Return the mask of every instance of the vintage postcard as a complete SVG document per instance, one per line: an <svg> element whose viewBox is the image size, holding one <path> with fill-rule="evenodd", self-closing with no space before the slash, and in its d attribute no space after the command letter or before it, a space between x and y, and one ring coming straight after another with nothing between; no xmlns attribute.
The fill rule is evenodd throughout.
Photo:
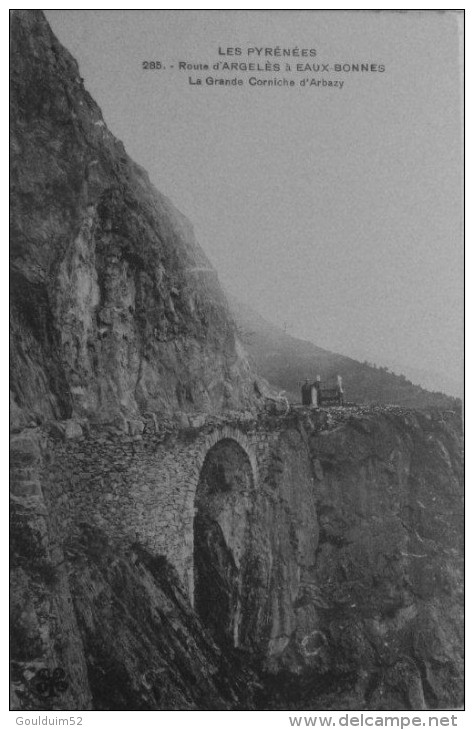
<svg viewBox="0 0 474 730"><path fill-rule="evenodd" d="M211 724L219 711L246 711L289 724L376 725L462 725L464 701L463 496L463 102L463 11L137 10L12 10L10 20L11 164L10 168L11 416L11 709L24 719L92 721L96 711L152 712L204 711Z"/></svg>

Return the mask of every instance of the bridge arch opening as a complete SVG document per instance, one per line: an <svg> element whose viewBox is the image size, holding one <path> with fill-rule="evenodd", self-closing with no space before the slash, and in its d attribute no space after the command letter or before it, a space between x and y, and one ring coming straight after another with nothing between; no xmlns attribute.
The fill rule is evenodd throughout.
<svg viewBox="0 0 474 730"><path fill-rule="evenodd" d="M200 473L195 500L194 533L194 606L203 621L221 645L238 646L242 617L245 611L242 585L246 553L249 548L250 515L252 508L252 493L254 489L254 478L252 466L247 451L233 438L224 438L211 447L204 460Z"/></svg>

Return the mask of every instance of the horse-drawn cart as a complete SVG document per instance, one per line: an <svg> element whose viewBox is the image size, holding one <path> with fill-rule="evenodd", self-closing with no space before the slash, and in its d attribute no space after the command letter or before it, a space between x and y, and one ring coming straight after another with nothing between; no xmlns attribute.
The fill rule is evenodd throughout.
<svg viewBox="0 0 474 730"><path fill-rule="evenodd" d="M326 382L322 382L317 380L315 384L317 393L317 405L319 406L332 405L343 406L344 402L342 383L342 379L339 375L337 378L337 383L332 385Z"/></svg>
<svg viewBox="0 0 474 730"><path fill-rule="evenodd" d="M342 378L339 374L335 382L322 382L319 375L316 380L312 384L307 378L302 387L302 404L317 407L329 405L344 406L344 401L342 383Z"/></svg>

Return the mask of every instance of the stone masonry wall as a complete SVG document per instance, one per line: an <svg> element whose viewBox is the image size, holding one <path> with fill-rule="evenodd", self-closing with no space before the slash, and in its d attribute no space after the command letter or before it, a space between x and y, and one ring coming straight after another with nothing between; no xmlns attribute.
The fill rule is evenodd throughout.
<svg viewBox="0 0 474 730"><path fill-rule="evenodd" d="M38 429L31 429L16 439L18 448L25 449L25 442L35 455L34 475L30 466L17 474L14 488L20 494L33 487L36 495L42 494L52 523L52 533L56 535L59 543L63 543L76 526L82 523L99 526L116 541L139 542L153 553L166 555L177 571L192 601L193 583L193 523L195 512L195 495L201 469L208 451L221 439L231 439L238 443L248 456L256 486L269 470L269 447L278 437L278 431L268 432L254 420L248 419L231 424L214 420L200 427L162 432L149 423L134 425L127 434L117 427L85 430L75 422L57 423L46 434Z"/></svg>
<svg viewBox="0 0 474 730"><path fill-rule="evenodd" d="M154 553L166 555L177 571L192 601L193 575L193 523L195 512L195 495L201 469L208 451L221 439L232 439L240 445L250 459L256 490L274 477L278 464L277 445L280 434L291 428L313 432L337 428L352 417L354 409L339 409L317 410L297 408L285 416L264 416L256 419L247 414L230 415L226 418L202 417L197 426L178 429L163 429L153 418L126 424L96 428L73 421L55 422L46 429L26 429L12 439L13 460L12 493L18 497L44 501L52 530L61 545L74 526L83 523L99 526L114 539L128 543L139 542ZM400 410L383 407L381 411L387 412ZM373 407L369 409L372 414L379 409Z"/></svg>

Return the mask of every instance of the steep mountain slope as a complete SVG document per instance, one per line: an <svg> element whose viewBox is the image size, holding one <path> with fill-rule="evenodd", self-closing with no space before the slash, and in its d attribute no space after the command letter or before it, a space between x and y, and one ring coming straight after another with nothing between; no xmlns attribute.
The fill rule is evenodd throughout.
<svg viewBox="0 0 474 730"><path fill-rule="evenodd" d="M184 411L251 407L256 399L248 364L235 336L235 329L216 275L195 239L190 223L150 184L147 174L128 157L122 144L109 133L98 107L85 90L76 62L54 37L41 11L13 11L11 19L11 265L11 354L12 414L14 425L40 422L53 417L85 416L108 420L151 410L168 414Z"/></svg>
<svg viewBox="0 0 474 730"><path fill-rule="evenodd" d="M459 408L461 404L459 400L438 392L430 392L411 382L403 376L388 372L388 368L379 368L321 348L310 342L290 336L281 329L266 320L248 306L228 294L226 295L239 330L240 337L256 370L276 388L285 390L293 402L300 402L300 384L307 378L314 380L319 373L323 380L334 380L339 373L342 377L347 401L358 403L389 403L420 408L432 406L443 408Z"/></svg>

